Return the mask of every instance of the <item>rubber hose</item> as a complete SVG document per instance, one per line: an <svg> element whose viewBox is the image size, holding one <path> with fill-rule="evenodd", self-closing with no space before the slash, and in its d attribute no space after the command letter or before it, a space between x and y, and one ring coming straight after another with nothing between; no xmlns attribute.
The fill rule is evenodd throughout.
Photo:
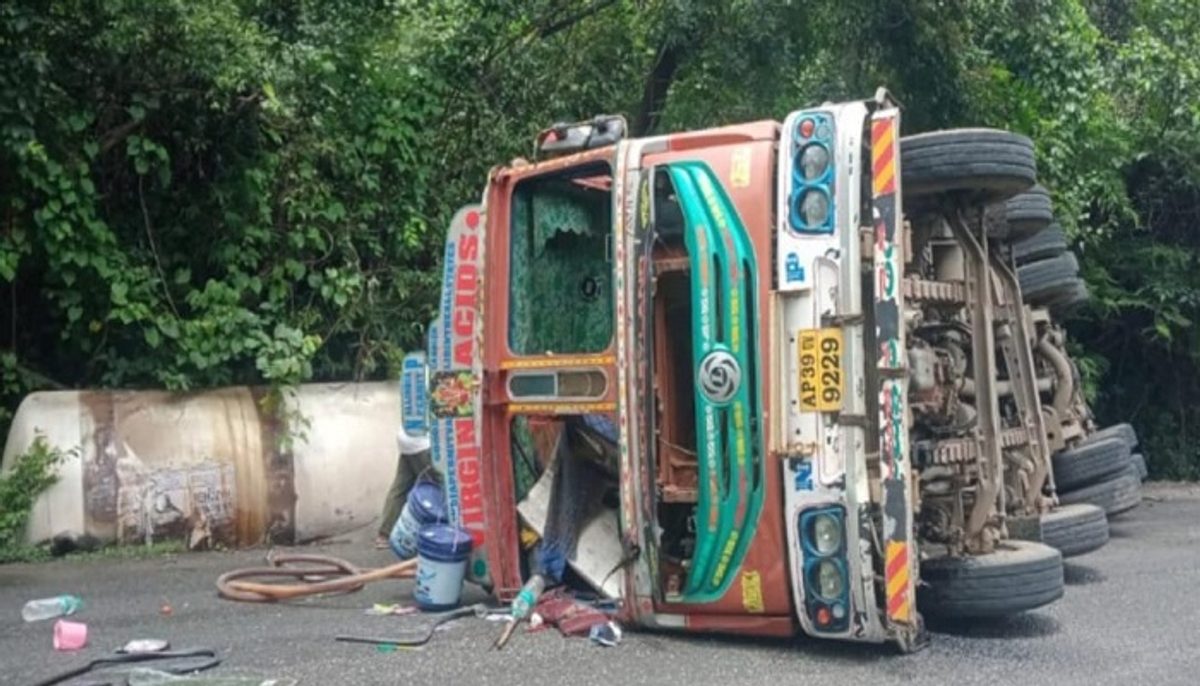
<svg viewBox="0 0 1200 686"><path fill-rule="evenodd" d="M405 561L386 567L370 570L363 570L344 560L332 557L312 555L297 555L293 556L272 556L267 559L272 567L243 568L224 573L216 580L219 597L242 602L273 602L320 594L340 594L357 592L370 582L386 579L412 578L415 574L416 560ZM289 577L302 580L313 576L338 578L309 583L291 585L249 582L241 579L256 577ZM287 568L286 564L300 562L318 566Z"/></svg>

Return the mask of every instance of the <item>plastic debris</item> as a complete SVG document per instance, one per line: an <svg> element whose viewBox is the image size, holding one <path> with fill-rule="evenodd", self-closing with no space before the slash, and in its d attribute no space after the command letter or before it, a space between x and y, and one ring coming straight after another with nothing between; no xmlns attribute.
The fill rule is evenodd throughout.
<svg viewBox="0 0 1200 686"><path fill-rule="evenodd" d="M521 590L517 596L512 602L511 607L513 617L519 620L526 618L538 602L545 588L545 577L539 574L534 574Z"/></svg>
<svg viewBox="0 0 1200 686"><path fill-rule="evenodd" d="M123 647L117 650L118 653L129 654L154 653L164 651L170 647L169 642L159 639L134 639L125 644Z"/></svg>
<svg viewBox="0 0 1200 686"><path fill-rule="evenodd" d="M620 627L614 622L609 621L602 624L593 625L589 633L589 637L591 641L605 647L614 647L618 645L622 637L622 632Z"/></svg>
<svg viewBox="0 0 1200 686"><path fill-rule="evenodd" d="M376 645L376 651L380 653L407 652L414 652L424 650L424 646L410 646L388 643Z"/></svg>
<svg viewBox="0 0 1200 686"><path fill-rule="evenodd" d="M299 682L294 678L266 679L261 677L188 675L178 676L170 673L148 668L135 668L130 671L128 678L129 686L295 686Z"/></svg>
<svg viewBox="0 0 1200 686"><path fill-rule="evenodd" d="M77 596L66 594L57 596L27 601L22 610L22 617L25 622L32 622L73 615L83 607L83 601Z"/></svg>
<svg viewBox="0 0 1200 686"><path fill-rule="evenodd" d="M375 616L401 616L415 613L419 610L415 605L389 604L375 603L373 607L366 610L364 614Z"/></svg>
<svg viewBox="0 0 1200 686"><path fill-rule="evenodd" d="M194 674L211 669L221 664L222 660L218 658L215 650L207 648L194 648L181 650L167 650L138 654L129 653L125 654L119 652L98 658L42 681L37 686L51 686L70 681L78 677L101 668L137 662L191 660L185 663L177 662L170 667L164 668L162 673L169 675L178 674ZM144 682L141 686L166 683L159 679L154 681ZM141 668L149 672L155 672L156 670ZM129 684L138 684L131 680ZM183 684L193 683L189 681Z"/></svg>
<svg viewBox="0 0 1200 686"><path fill-rule="evenodd" d="M54 624L53 639L53 646L55 650L64 651L75 651L86 647L88 640L88 628L85 623L75 622L60 619Z"/></svg>
<svg viewBox="0 0 1200 686"><path fill-rule="evenodd" d="M481 619L494 622L507 622L512 620L511 610L507 608L493 608L481 604L477 606L476 616Z"/></svg>
<svg viewBox="0 0 1200 686"><path fill-rule="evenodd" d="M512 636L518 624L523 621L527 620L542 597L545 587L545 577L539 573L534 573L511 604L511 620L493 644L493 649L503 649Z"/></svg>
<svg viewBox="0 0 1200 686"><path fill-rule="evenodd" d="M416 631L411 631L407 637L380 637L341 635L334 637L338 642L365 643L375 645L419 646L428 643L436 632L444 625L453 620L471 615L482 616L487 610L486 606L479 604L462 607L428 616L433 618L433 622L421 622L422 628Z"/></svg>

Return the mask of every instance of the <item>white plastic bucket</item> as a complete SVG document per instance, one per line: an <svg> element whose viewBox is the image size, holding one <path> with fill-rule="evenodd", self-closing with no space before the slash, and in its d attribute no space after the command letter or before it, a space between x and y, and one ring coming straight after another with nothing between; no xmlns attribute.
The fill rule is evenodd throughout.
<svg viewBox="0 0 1200 686"><path fill-rule="evenodd" d="M472 546L472 538L470 533L458 527L446 524L434 524L422 528L417 541L418 565L414 598L419 608L426 611L442 611L455 608L460 604L462 587Z"/></svg>

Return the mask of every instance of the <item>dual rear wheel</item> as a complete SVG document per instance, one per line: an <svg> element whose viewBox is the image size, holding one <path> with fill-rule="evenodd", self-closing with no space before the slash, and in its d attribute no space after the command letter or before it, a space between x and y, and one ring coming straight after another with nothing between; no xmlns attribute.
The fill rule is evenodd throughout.
<svg viewBox="0 0 1200 686"><path fill-rule="evenodd" d="M1054 225L1050 194L1037 183L1037 171L1032 140L1004 130L966 129L923 134L901 139L901 169L906 208L915 213L936 212L950 203L964 209L982 206L982 228L988 239L1006 244L1026 258L1033 271L1017 271L1023 292L1028 287L1041 299L1058 303L1077 302L1086 288L1078 278L1078 265L1067 251L1060 229L1038 242ZM1108 541L1108 527L1104 511L1096 506L1080 505L1049 512L1042 520L1043 542L1002 540L994 552L975 556L947 556L921 561L918 608L929 617L976 618L1004 616L1036 609L1058 600L1064 595L1063 557L1092 551ZM1039 265L1033 256L1052 259L1049 265Z"/></svg>

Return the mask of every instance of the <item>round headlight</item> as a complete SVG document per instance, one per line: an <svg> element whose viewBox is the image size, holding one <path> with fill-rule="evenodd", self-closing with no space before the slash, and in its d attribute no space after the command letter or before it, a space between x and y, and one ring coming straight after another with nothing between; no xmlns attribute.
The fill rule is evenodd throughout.
<svg viewBox="0 0 1200 686"><path fill-rule="evenodd" d="M831 554L840 548L842 535L838 523L834 517L825 514L815 517L813 524L813 540L818 553L825 555Z"/></svg>
<svg viewBox="0 0 1200 686"><path fill-rule="evenodd" d="M817 144L811 144L804 148L800 157L799 164L805 180L811 180L823 176L829 166L830 156L827 148Z"/></svg>
<svg viewBox="0 0 1200 686"><path fill-rule="evenodd" d="M828 196L823 192L816 190L810 190L805 192L801 200L800 207L802 217L805 224L810 227L815 227L824 224L829 214L830 205Z"/></svg>
<svg viewBox="0 0 1200 686"><path fill-rule="evenodd" d="M835 563L829 560L825 560L819 563L817 573L818 591L824 598L833 599L841 597L845 589L845 584L843 576Z"/></svg>

